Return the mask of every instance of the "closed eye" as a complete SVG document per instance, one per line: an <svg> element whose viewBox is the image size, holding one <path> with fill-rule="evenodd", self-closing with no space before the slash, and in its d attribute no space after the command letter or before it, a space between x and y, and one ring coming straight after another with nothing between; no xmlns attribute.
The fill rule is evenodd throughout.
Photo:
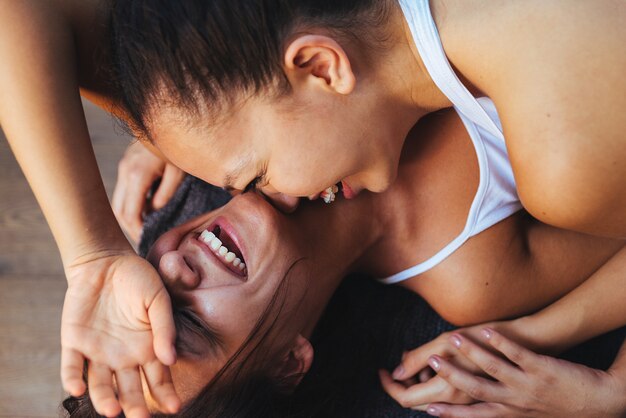
<svg viewBox="0 0 626 418"><path fill-rule="evenodd" d="M261 177L256 177L244 188L243 193L246 193L257 188L261 180Z"/></svg>
<svg viewBox="0 0 626 418"><path fill-rule="evenodd" d="M202 355L209 351L216 353L222 346L221 340L217 332L213 329L201 318L197 314L187 307L174 307L173 312L174 319L177 332L176 345L177 352L195 355Z"/></svg>
<svg viewBox="0 0 626 418"><path fill-rule="evenodd" d="M262 187L266 185L267 184L266 173L267 172L263 172L256 177L244 188L243 193L246 193L252 190L254 190Z"/></svg>

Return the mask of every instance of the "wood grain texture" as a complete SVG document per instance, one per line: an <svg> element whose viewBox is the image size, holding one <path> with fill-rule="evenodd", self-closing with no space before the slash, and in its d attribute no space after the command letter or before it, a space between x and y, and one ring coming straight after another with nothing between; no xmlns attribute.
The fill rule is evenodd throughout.
<svg viewBox="0 0 626 418"><path fill-rule="evenodd" d="M0 417L59 417L58 408L64 396L60 383L60 319L66 284L59 254L49 229L28 185L8 146L6 139L0 134ZM130 141L112 118L89 103L85 103L85 111L94 147L107 192L112 195L119 158Z"/></svg>

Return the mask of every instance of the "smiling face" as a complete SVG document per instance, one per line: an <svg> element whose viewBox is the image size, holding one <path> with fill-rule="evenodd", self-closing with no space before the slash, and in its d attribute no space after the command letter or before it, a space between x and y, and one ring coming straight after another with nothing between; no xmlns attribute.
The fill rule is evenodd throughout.
<svg viewBox="0 0 626 418"><path fill-rule="evenodd" d="M242 190L253 183L267 195L278 193L295 197L311 197L340 182L344 182L345 197L350 197L365 189L376 192L384 191L395 178L404 132L397 129L384 112L371 105L371 101L366 97L348 98L328 92L310 91L304 90L276 99L253 96L234 108L228 117L215 124L208 123L214 119L205 115L198 116L191 122L183 110L164 107L154 111L151 117L150 135L154 143L170 161L185 171L212 184L229 189Z"/></svg>
<svg viewBox="0 0 626 418"><path fill-rule="evenodd" d="M314 270L298 231L288 219L255 193L248 193L235 198L225 207L180 226L165 234L154 244L147 258L157 268L171 296L178 315L182 315L188 329L179 329L178 361L171 369L175 387L185 403L197 394L244 344L269 306L275 301L275 306L268 312L266 324L272 323L272 331L264 343L264 350L280 356L288 353L300 333L304 333L312 316L309 301L316 292L308 292L308 274Z"/></svg>

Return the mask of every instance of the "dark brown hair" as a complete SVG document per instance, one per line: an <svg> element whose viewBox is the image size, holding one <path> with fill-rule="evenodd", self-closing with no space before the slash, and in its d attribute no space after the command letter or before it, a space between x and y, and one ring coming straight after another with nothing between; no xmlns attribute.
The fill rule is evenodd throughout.
<svg viewBox="0 0 626 418"><path fill-rule="evenodd" d="M385 38L379 29L387 20L390 0L112 0L111 32L114 76L120 96L118 101L128 116L132 127L140 132L147 133L150 105L167 101L190 111L207 110L204 114L215 116L219 110L241 96L262 92L269 94L269 87L276 87L275 92L284 93L290 89L282 68L283 47L288 38L296 32L317 27L329 31L347 42L357 43L362 50Z"/></svg>

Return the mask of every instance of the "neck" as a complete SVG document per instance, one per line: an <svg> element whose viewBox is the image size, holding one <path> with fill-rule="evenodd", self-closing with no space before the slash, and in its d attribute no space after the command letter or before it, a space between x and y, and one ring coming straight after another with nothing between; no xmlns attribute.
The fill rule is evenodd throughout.
<svg viewBox="0 0 626 418"><path fill-rule="evenodd" d="M450 107L452 104L436 85L428 72L418 51L405 16L398 2L394 2L389 17L388 30L391 48L382 57L377 76L386 81L386 87L387 91L393 92L400 101L410 105L415 109L419 119L425 114L445 108Z"/></svg>
<svg viewBox="0 0 626 418"><path fill-rule="evenodd" d="M308 274L311 282L307 298L312 306L303 330L303 335L307 336L311 335L328 302L345 277L354 271L361 271L366 262L364 257L380 238L383 230L379 223L380 217L376 194L364 193L355 199L350 201L340 197L332 204L326 205L319 200L312 202L303 202L296 213L289 216L298 230L298 235L305 238L304 249L315 269Z"/></svg>
<svg viewBox="0 0 626 418"><path fill-rule="evenodd" d="M331 205L326 205L319 200L312 202L304 202L297 212L293 215L303 237L307 238L308 254L314 254L315 259L324 260L328 267L337 267L332 269L333 275L336 271L338 278L334 280L339 283L344 276L358 269L363 263L362 257L376 242L382 234L382 228L380 223L381 215L378 194L364 193L354 200L347 200L340 196ZM330 261L334 266L327 265Z"/></svg>

